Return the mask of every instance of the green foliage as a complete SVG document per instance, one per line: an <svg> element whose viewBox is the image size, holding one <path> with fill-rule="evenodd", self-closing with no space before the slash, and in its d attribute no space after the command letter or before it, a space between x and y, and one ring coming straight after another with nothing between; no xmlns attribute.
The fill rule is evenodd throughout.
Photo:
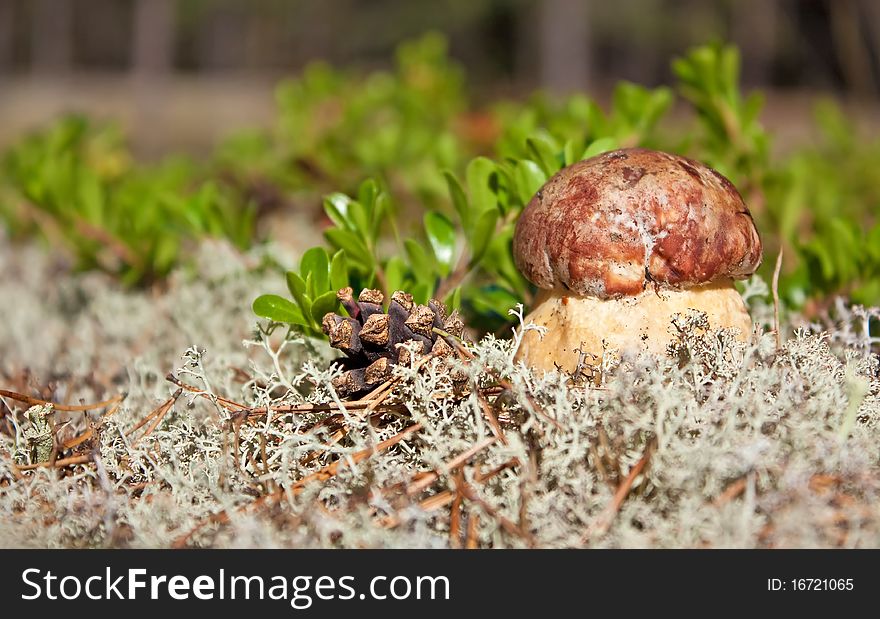
<svg viewBox="0 0 880 619"><path fill-rule="evenodd" d="M498 143L499 160L478 156L468 162L461 177L449 169L442 171L446 182L446 201L453 208L423 204L422 227L409 233L400 222L400 209L392 208L392 197L375 181L367 181L359 188L357 200L336 192L325 199L325 212L334 225L323 233L333 249L346 253L350 281L354 287L379 287L387 293L400 288L410 291L420 304L435 296L463 311L469 324L480 330L497 330L510 320L506 310L531 296L531 288L515 267L511 247L516 220L537 189L562 167L624 144L645 145L654 144L656 124L672 101L671 90L664 88L649 90L629 83L616 88L613 107L607 114L583 96L566 102L561 116L547 98L536 98L529 106L516 110L511 106L498 110L500 115L507 118L506 131ZM280 311L268 317L284 322ZM383 235L394 237L383 246ZM552 120L552 130L540 125Z"/></svg>
<svg viewBox="0 0 880 619"><path fill-rule="evenodd" d="M254 209L242 207L213 182L196 182L194 165L184 159L169 159L154 167L133 167L120 135L114 128L94 126L81 117L67 117L45 131L31 135L7 153L3 160L3 192L0 196L0 212L13 234L23 235L39 230L50 244L69 251L80 268L104 270L118 275L125 283L134 284L165 276L178 260L183 247L190 239L209 236L228 238L241 247L247 246L253 237Z"/></svg>
<svg viewBox="0 0 880 619"><path fill-rule="evenodd" d="M393 199L373 181L362 186L357 200L335 193L325 201L325 209L334 226L324 233L329 243L348 257L349 280L357 285L409 289L420 303L435 295L460 301L468 321L479 329L496 329L505 322L507 308L530 297L530 288L517 271L510 252L515 219L540 186L564 166L614 148L630 146L661 148L703 160L733 179L752 208L770 255L783 243L789 251L780 289L789 304L799 307L811 298L826 298L842 292L863 303L880 303L880 224L871 216L880 190L871 169L880 161L878 145L861 146L853 130L833 107L823 106L818 122L826 137L822 145L774 162L769 155L770 137L757 120L763 104L759 93L743 96L739 88L739 54L734 48L715 44L697 48L673 63L680 96L694 107L697 122L685 132L662 132L675 96L669 88L648 89L624 82L616 86L608 112L582 94L560 101L539 94L524 105L506 103L494 111L504 129L495 146L496 158L476 157L464 166L463 178L445 169L448 207L422 202L422 229L401 238L400 212L389 207ZM773 260L765 260L764 275L769 279Z"/></svg>
<svg viewBox="0 0 880 619"><path fill-rule="evenodd" d="M810 300L825 303L832 295L842 294L859 303L880 305L880 223L876 215L880 202L880 184L874 171L880 163L880 140L863 141L836 105L826 101L816 107L816 124L820 132L818 146L804 147L774 162L769 156L770 137L757 121L763 104L759 92L744 98L739 89L739 55L735 48L715 45L698 48L672 64L683 96L693 104L700 120L689 149L693 154L728 175L740 189L752 209L771 255L784 246L786 267L780 282L781 293L790 306L801 307ZM765 260L764 274L769 277L774 260Z"/></svg>
<svg viewBox="0 0 880 619"><path fill-rule="evenodd" d="M297 325L306 335L317 336L321 335L321 322L324 314L339 311L339 303L336 296L338 289L348 286L349 278L346 254L342 251L337 251L331 258L323 247L316 247L307 251L302 257L299 272L289 270L286 275L287 285L294 302L277 295L262 295L253 301L253 311L258 315L276 322Z"/></svg>
<svg viewBox="0 0 880 619"><path fill-rule="evenodd" d="M556 142L553 150L562 151L564 146L566 163L573 163L585 154L589 156L618 147L644 146L657 148L662 142L657 132L658 124L673 103L673 92L668 88L649 89L627 82L621 82L615 87L611 108L607 113L594 101L583 95L576 95L562 101L555 100L544 94L537 94L524 106L507 103L497 107L496 112L504 129L497 146L498 155L504 158L528 158L533 155L528 143L537 138ZM588 145L599 142L594 152L584 153Z"/></svg>
<svg viewBox="0 0 880 619"><path fill-rule="evenodd" d="M880 140L861 142L855 128L835 105L825 102L816 108L817 124L821 132L817 145L793 154L773 185L768 188L768 205L787 251L790 247L797 256L796 267L784 277L782 289L791 304L799 306L809 299L820 300L833 293L844 294L856 302L871 305L880 304L880 181L876 173L880 162Z"/></svg>
<svg viewBox="0 0 880 619"><path fill-rule="evenodd" d="M269 133L248 133L236 137L221 146L217 158L217 166L245 195L255 195L266 182L281 189L281 193L305 200L329 191L353 192L364 178L374 177L395 188L400 196L410 201L433 203L443 194L444 186L441 170L459 163L465 155L453 121L466 107L462 70L447 57L445 40L440 35L430 34L399 47L393 72L379 71L363 75L333 68L321 62L310 65L299 78L282 82L275 93L279 118Z"/></svg>
<svg viewBox="0 0 880 619"><path fill-rule="evenodd" d="M741 93L738 51L716 43L696 48L672 62L676 88L647 88L622 81L615 87L607 110L583 93L560 100L539 92L524 102L496 102L481 110L468 106L462 70L448 58L443 38L431 34L400 47L393 70L363 74L316 64L277 88L278 118L271 130L247 132L223 143L205 166L177 157L149 166L135 165L118 130L70 117L21 141L5 154L0 172L0 215L14 238L39 233L52 246L69 250L80 268L110 271L129 283L147 282L166 274L182 258L193 241L206 236L227 238L244 248L256 241L256 219L275 209L323 206L331 225L324 231L328 269L334 255L344 256L345 280L354 287L406 288L422 301L436 295L461 305L469 322L477 328L498 329L508 318L506 310L517 301L529 302L532 290L515 269L509 250L516 218L540 186L561 167L614 148L640 146L676 152L706 162L730 178L743 193L764 238L767 256L761 274L769 281L776 251L786 248L780 291L791 307L820 307L834 294L844 294L863 304L880 304L880 222L875 214L880 200L880 140L865 141L835 105L824 103L817 108L818 141L784 156L771 156L771 137L761 126L762 95ZM301 297L262 299L255 311L316 334L315 309L328 306L326 279L316 272ZM678 98L695 112L690 120L668 114ZM312 270L325 268L311 257L296 273L305 285Z"/></svg>
<svg viewBox="0 0 880 619"><path fill-rule="evenodd" d="M763 96L757 92L743 98L739 85L740 55L735 47L713 44L694 49L685 56L672 62L672 68L679 81L678 89L682 97L693 105L701 124L695 138L696 144L692 147L701 158L727 176L739 187L753 182L766 166L769 140L758 120L763 104Z"/></svg>

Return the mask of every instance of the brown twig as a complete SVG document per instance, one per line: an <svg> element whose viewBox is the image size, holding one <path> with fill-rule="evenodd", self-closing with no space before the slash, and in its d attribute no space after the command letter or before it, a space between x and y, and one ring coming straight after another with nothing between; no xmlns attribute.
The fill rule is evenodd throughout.
<svg viewBox="0 0 880 619"><path fill-rule="evenodd" d="M500 465L499 465L485 474L478 472L474 475L474 480L479 483L483 483L496 476L508 468L512 468L520 465L520 460L515 457Z"/></svg>
<svg viewBox="0 0 880 619"><path fill-rule="evenodd" d="M478 443L443 465L441 471L422 472L422 477L408 486L406 490L406 494L411 496L417 494L431 485L442 475L463 465L475 455L494 443L497 439L494 437L490 437Z"/></svg>
<svg viewBox="0 0 880 619"><path fill-rule="evenodd" d="M629 493L636 478L643 470L647 464L653 451L653 442L647 446L643 455L637 463L633 466L628 475L620 485L617 490L610 503L582 537L581 542L586 544L589 539L603 535L608 531L616 515L619 511L623 502Z"/></svg>
<svg viewBox="0 0 880 619"><path fill-rule="evenodd" d="M37 405L52 405L56 411L75 412L87 411L110 406L122 401L125 397L125 394L120 394L104 401L92 404L84 405L66 405L36 398L12 391L0 389L0 396L7 397L24 403L32 406Z"/></svg>
<svg viewBox="0 0 880 619"><path fill-rule="evenodd" d="M422 429L422 424L417 423L408 427L394 436L381 442L375 446L357 452L348 459L340 459L301 479L290 487L290 493L294 495L300 494L309 483L316 481L324 481L336 475L348 460L355 464L400 442L405 438ZM231 520L228 511L224 510L204 519L195 525L191 530L177 538L172 544L172 548L180 548L185 546L194 534L206 526L213 523L226 524ZM251 503L240 508L235 511L242 512L252 510L280 499L286 491L280 487L272 493L264 496Z"/></svg>
<svg viewBox="0 0 880 619"><path fill-rule="evenodd" d="M465 544L465 548L470 549L478 549L478 538L479 516L476 512L469 513L468 520Z"/></svg>
<svg viewBox="0 0 880 619"><path fill-rule="evenodd" d="M487 399L478 390L475 392L479 404L483 413L487 420L494 435L502 444L507 445L508 443L498 419Z"/></svg>
<svg viewBox="0 0 880 619"><path fill-rule="evenodd" d="M724 491L713 500L712 505L717 508L722 506L742 494L747 485L747 477L744 476L736 480L727 486Z"/></svg>
<svg viewBox="0 0 880 619"><path fill-rule="evenodd" d="M445 490L420 501L418 505L421 509L427 512L436 510L444 507L454 501L455 493L450 490ZM379 520L380 527L391 528L398 526L402 521L399 515L395 514L391 514Z"/></svg>
<svg viewBox="0 0 880 619"><path fill-rule="evenodd" d="M526 393L525 397L534 412L548 421L558 429L562 429L562 425L556 420L545 412L539 407L530 394ZM502 378L495 369L483 364L484 370L494 377L499 386L512 392L514 391L512 384L507 380ZM477 357L458 341L451 337L445 339L455 346L458 352L470 360L475 361Z"/></svg>
<svg viewBox="0 0 880 619"><path fill-rule="evenodd" d="M96 424L79 435L65 441L61 444L61 448L65 450L71 449L78 446L91 438L97 429L98 429L104 424L106 420L117 412L122 401L120 397L120 401L114 404L104 413Z"/></svg>
<svg viewBox="0 0 880 619"><path fill-rule="evenodd" d="M31 470L39 468L62 468L68 466L90 462L92 459L92 454L82 454L84 455L75 456L54 461L34 463L26 465L16 466L16 469L20 471Z"/></svg>
<svg viewBox="0 0 880 619"><path fill-rule="evenodd" d="M317 404L286 404L271 406L249 407L229 399L214 395L191 385L187 385L171 374L165 378L170 382L189 392L210 400L215 400L225 408L233 413L246 415L248 419L255 418L277 413L284 414L304 413L333 412L341 410L341 406L337 403ZM384 410L400 412L408 412L407 406L400 404L382 404L391 394L391 388L399 379L394 378L380 385L363 398L342 403L347 410L376 410L381 404Z"/></svg>
<svg viewBox="0 0 880 619"><path fill-rule="evenodd" d="M367 405L354 410L361 410L369 414L373 414L390 396L393 391L393 386L400 380L397 378L393 378L380 385L358 402L358 404L365 403ZM338 430L324 447L313 451L305 456L301 462L302 465L306 465L333 446L349 432L349 428L343 427ZM383 412L393 410L389 407L383 407ZM340 409L339 405L334 404L336 407L336 411ZM403 410L408 411L404 405L401 405ZM343 404L349 409L348 402Z"/></svg>
<svg viewBox="0 0 880 619"><path fill-rule="evenodd" d="M450 548L461 548L461 510L464 497L459 488L464 482L464 476L460 468L456 472L456 490L450 510L450 525L449 536Z"/></svg>
<svg viewBox="0 0 880 619"><path fill-rule="evenodd" d="M166 375L166 380L183 389L200 397L214 401L222 405L228 410L234 412L238 410L249 410L247 406L226 398L212 394L191 385L185 383L171 373Z"/></svg>
<svg viewBox="0 0 880 619"><path fill-rule="evenodd" d="M145 432L145 433L132 442L132 446L136 445L138 441L144 438L153 432L167 412L181 395L183 390L178 389L175 393L145 417L132 428L125 433L127 437L131 436L138 430L152 420L154 421Z"/></svg>
<svg viewBox="0 0 880 619"><path fill-rule="evenodd" d="M509 533L525 540L531 545L533 541L530 533L521 529L518 525L498 512L494 507L489 504L477 494L475 490L466 482L456 480L457 489L461 492L466 499L477 505L490 516L496 520L503 529Z"/></svg>
<svg viewBox="0 0 880 619"><path fill-rule="evenodd" d="M410 435L422 429L422 423L415 423L396 435L379 443L378 445L359 451L349 457L351 458L340 459L305 477L296 482L292 487L293 494L297 494L303 490L306 485L315 480L324 481L336 475L341 468L349 461L353 464L357 464L365 459L390 447L398 443Z"/></svg>

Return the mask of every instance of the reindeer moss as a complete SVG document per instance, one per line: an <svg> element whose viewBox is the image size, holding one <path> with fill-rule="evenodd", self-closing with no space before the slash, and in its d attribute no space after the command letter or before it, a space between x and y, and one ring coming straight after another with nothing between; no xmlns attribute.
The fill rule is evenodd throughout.
<svg viewBox="0 0 880 619"><path fill-rule="evenodd" d="M866 333L869 311L838 306L836 326L789 328L781 351L767 332L746 346L726 332L707 330L700 314L681 315L671 328L677 335L666 357L606 358L576 385L558 374L537 376L511 362L516 339L485 338L474 346L475 361L460 366L479 386L494 385L502 376L512 389L487 391L507 442L493 439L492 425L475 391L458 397L446 371L429 363L422 371L399 367L400 381L390 401L401 405L373 418L353 408L340 410L337 427L324 424L329 412L266 415L239 424L219 396L253 407L341 402L333 391L328 348L277 332L254 331L249 301L278 282L274 274L258 275L259 255L239 256L221 246L207 246L199 270L176 273L165 291L123 292L99 276L55 278L57 266L27 248L1 249L0 386L61 402L95 402L126 391L124 403L97 431L94 462L58 470L43 468L16 474L12 460L27 435L26 405L3 397L4 429L0 437L0 545L40 547L168 547L175 543L216 547L444 547L470 540L482 547L880 547L880 365ZM174 369L179 380L206 393L183 392L150 436L126 433L178 389L164 377ZM55 413L63 438L76 435L100 413ZM767 328L766 289L755 279L746 292L759 328ZM366 459L358 456L417 422L423 429ZM450 506L457 490L463 494L459 537L450 538ZM295 485L334 461L343 463L332 477ZM454 471L445 465L480 444L485 446ZM195 527L225 509L230 522ZM415 484L419 471L436 471L439 479ZM630 483L625 499L614 509L614 492ZM329 442L333 446L312 458L315 448ZM343 422L348 433L334 434Z"/></svg>

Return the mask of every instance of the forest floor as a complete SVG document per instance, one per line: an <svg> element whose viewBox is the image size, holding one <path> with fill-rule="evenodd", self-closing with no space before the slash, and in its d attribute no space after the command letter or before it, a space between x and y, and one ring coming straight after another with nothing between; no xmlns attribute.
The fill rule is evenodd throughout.
<svg viewBox="0 0 880 619"><path fill-rule="evenodd" d="M388 385L359 402L340 402L330 387L329 350L323 345L258 330L249 304L258 293L284 293L281 275L257 269L265 248L243 255L220 243L204 244L193 266L176 271L165 285L147 290L123 290L105 275L70 273L64 262L34 245L14 245L0 242L0 390L0 547L448 547L880 547L880 364L864 335L865 314L841 308L838 324L823 332L787 330L781 350L767 329L772 315L764 294L749 301L763 334L744 346L727 333L704 330L697 315L683 318L669 358L606 359L591 383L553 374L539 377L512 363L513 340L481 339L463 365L470 387L457 393L439 367L402 368ZM51 457L42 459L39 409L25 413L37 399L57 404L49 415Z"/></svg>

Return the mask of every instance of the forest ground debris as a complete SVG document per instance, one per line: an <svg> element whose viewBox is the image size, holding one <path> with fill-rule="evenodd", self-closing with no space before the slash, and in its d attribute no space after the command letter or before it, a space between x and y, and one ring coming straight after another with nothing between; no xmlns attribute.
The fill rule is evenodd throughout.
<svg viewBox="0 0 880 619"><path fill-rule="evenodd" d="M23 462L30 402L2 396L0 406L0 545L41 547L748 547L880 547L880 362L871 328L878 311L839 304L826 323L810 327L789 316L780 349L770 328L774 312L758 282L748 284L747 296L760 333L746 346L728 332L709 329L699 313L678 316L668 356L603 359L584 381L554 373L538 376L511 362L519 333L508 339L487 336L467 348L472 358L458 361L471 387L462 393L438 363L396 368L393 378L357 401L345 401L334 391L330 350L282 329L254 328L246 301L278 279L250 268L248 260L215 245L204 247L204 271L176 273L165 291L124 291L96 274L52 280L57 266L36 250L0 248L0 297L7 299L0 335L0 385L9 392L54 403L52 467ZM94 410L68 411L91 402L105 405Z"/></svg>

